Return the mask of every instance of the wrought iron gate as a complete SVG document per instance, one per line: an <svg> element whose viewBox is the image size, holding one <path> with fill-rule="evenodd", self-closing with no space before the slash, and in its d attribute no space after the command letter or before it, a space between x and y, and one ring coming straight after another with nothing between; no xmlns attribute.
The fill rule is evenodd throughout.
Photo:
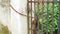
<svg viewBox="0 0 60 34"><path fill-rule="evenodd" d="M60 34L60 0L27 0L27 16L28 30L28 34ZM31 18L28 17L31 16Z"/></svg>

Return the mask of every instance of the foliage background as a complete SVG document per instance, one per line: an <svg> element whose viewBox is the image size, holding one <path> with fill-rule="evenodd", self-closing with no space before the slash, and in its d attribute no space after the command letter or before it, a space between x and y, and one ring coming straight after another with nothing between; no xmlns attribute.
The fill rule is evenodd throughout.
<svg viewBox="0 0 60 34"><path fill-rule="evenodd" d="M52 3L50 3L48 4L48 7L47 7L47 3L44 3L44 7L41 8L40 6L39 10L38 10L38 6L36 6L36 17L38 15L38 11L40 12L39 23L40 23L41 27L39 31L42 31L42 24L43 24L44 32L46 32L46 27L47 25L46 24L47 24L47 8L48 8L48 32L50 32L51 33L52 31L58 30L58 16L59 16L59 11L58 11L58 8L59 8L59 3L57 3L57 0L54 0L54 7ZM55 8L53 9L53 7ZM52 18L53 15L53 18ZM53 10L54 10L54 11Z"/></svg>

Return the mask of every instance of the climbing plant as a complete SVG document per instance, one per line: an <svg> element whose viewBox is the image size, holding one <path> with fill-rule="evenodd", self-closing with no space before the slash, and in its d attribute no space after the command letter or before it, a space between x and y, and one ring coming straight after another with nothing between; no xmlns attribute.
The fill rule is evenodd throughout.
<svg viewBox="0 0 60 34"><path fill-rule="evenodd" d="M52 31L58 30L58 19L59 11L58 13L59 4L55 1L57 0L53 1L55 2L54 5L54 7L52 3L46 4L48 3L44 3L44 7L40 8L39 9L38 11L38 5L36 8L36 17L38 13L39 10L40 13L39 22L41 26L40 29L41 28L39 31L42 31L42 27L41 29L43 23L43 28L45 33L46 32L46 28L47 18L47 10L48 8L48 32L52 33L50 32ZM49 7L47 7L47 6L48 6ZM52 16L53 16L53 17L52 18ZM53 30L52 29L53 27Z"/></svg>

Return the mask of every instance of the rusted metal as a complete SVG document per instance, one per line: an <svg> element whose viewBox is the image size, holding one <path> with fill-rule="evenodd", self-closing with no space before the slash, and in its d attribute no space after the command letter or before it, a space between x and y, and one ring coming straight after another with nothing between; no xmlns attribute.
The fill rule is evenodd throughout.
<svg viewBox="0 0 60 34"><path fill-rule="evenodd" d="M27 17L27 15L23 14L18 11L10 4L9 4L12 9L17 13L22 16ZM29 18L35 18L30 16L29 16Z"/></svg>
<svg viewBox="0 0 60 34"><path fill-rule="evenodd" d="M35 7L36 3L34 3L34 22L35 22L34 26L36 26L35 23L36 25L36 9L35 11L36 7L36 5ZM32 34L36 33L34 34L38 34L36 32L36 28L34 27L34 32L33 30ZM37 0L33 0L35 1Z"/></svg>
<svg viewBox="0 0 60 34"><path fill-rule="evenodd" d="M30 0L27 0L27 30L28 34L29 34L29 2L28 1Z"/></svg>
<svg viewBox="0 0 60 34"><path fill-rule="evenodd" d="M41 1L28 1L29 3L33 2L31 3L39 3L37 2L41 3ZM54 3L54 1L43 1L43 3ZM56 1L58 4L60 1Z"/></svg>
<svg viewBox="0 0 60 34"><path fill-rule="evenodd" d="M32 2L31 2L31 29L32 29ZM31 34L32 34L32 30L31 30ZM32 1L32 0L31 0Z"/></svg>
<svg viewBox="0 0 60 34"><path fill-rule="evenodd" d="M28 3L31 3L31 10L28 11L31 11L31 16L32 16L32 3L34 3L34 21L32 22L32 18L31 18L31 28L29 30L32 30L31 34L38 34L37 31L35 27L38 22L37 28L38 27L38 30L39 30L39 28L40 26L39 26L40 24L39 25L40 9L39 9L40 7L39 7L40 5L39 4L42 3L42 13L43 13L42 16L43 21L42 21L42 34L44 34L44 24L43 24L43 21L44 21L44 15L43 14L44 14L44 3L47 3L47 10L46 13L48 14L46 15L46 20L47 20L46 22L46 33L45 34L50 34L48 33L48 23L50 22L48 20L49 19L49 12L48 12L49 11L48 8L49 6L48 5L49 5L49 3L52 3L52 15L51 15L52 16L52 31L51 34L54 34L53 31L54 30L54 4L55 3L54 0L53 1L47 0L47 1L44 1L44 0L34 0L33 2L32 0L28 1ZM59 29L58 29L58 33L60 32L60 25L59 24L60 24L60 14L59 14L59 23L58 23L58 27ZM37 6L38 6L38 15L36 15L36 6L35 6L37 2ZM59 6L60 6L60 1L56 1L57 3L59 3ZM60 13L60 7L59 7L59 13ZM29 8L27 10L30 9ZM41 1L43 1L41 2ZM32 28L34 28L32 29ZM40 32L38 31L38 32ZM27 12L28 13L28 12ZM40 34L40 33L39 33Z"/></svg>
<svg viewBox="0 0 60 34"><path fill-rule="evenodd" d="M32 25L33 31L32 29L32 34L37 34L36 31L35 25L36 23L36 15L35 6L36 4L34 2L34 21ZM36 0L34 0L34 1L35 1Z"/></svg>
<svg viewBox="0 0 60 34"><path fill-rule="evenodd" d="M48 34L48 22L49 24L48 20L49 16L48 9L48 4L51 3L52 3L52 16L51 14L52 18L52 27L53 25L51 34L54 34L56 33L53 33L54 25L54 2L55 4L54 0L52 1L46 0L48 1L41 1L43 2L36 0L32 1L32 0L31 1L27 0L27 15L25 15L21 13L20 13L14 9L10 4L10 6L14 11L20 15L28 17L27 18L27 26L28 34L30 34L29 31L30 30L31 30L31 34L37 34L37 32L35 31L37 31L35 27L36 25L36 20L38 24L37 28L38 26L38 30L39 30L39 26L40 27L38 22L40 21L38 21L39 19L38 20L39 16L41 13L40 14L39 10L40 12L39 7L40 9L39 5L40 7L39 3L41 3L42 3L42 8L43 6L42 10L42 19L44 17L43 14L44 14L43 9L44 11L44 3L47 3L47 14L46 19L47 17L46 26L46 34ZM59 3L59 10L58 8L59 12L59 18L58 22L59 20L58 25L58 34L60 34L60 0L55 2ZM34 17L32 17L32 3L34 3ZM38 7L38 18L36 16L36 5L35 7L36 3L38 3L37 5ZM30 29L29 27L30 23L29 25L29 18L31 18L31 27ZM31 10L29 10L29 3L31 3ZM34 23L32 23L32 18L34 18ZM43 34L43 29L44 29L42 24L42 34ZM29 15L29 11L31 11L31 16ZM33 26L34 28L33 30L32 28ZM43 24L44 19L42 22Z"/></svg>

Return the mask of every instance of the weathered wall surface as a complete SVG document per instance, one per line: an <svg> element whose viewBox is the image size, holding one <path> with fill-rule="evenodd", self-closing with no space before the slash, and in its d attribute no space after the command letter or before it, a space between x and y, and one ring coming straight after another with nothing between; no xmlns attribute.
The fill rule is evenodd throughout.
<svg viewBox="0 0 60 34"><path fill-rule="evenodd" d="M11 17L12 29L13 34L27 34L27 24L26 17L22 16L15 12L11 9ZM18 12L26 14L25 12L27 11L25 11L26 7L26 0L11 0L11 4Z"/></svg>
<svg viewBox="0 0 60 34"><path fill-rule="evenodd" d="M11 0L0 0L0 20L2 23L3 24L6 26L7 24L9 29L10 29L11 25L10 27L11 21L11 13L9 5L10 1Z"/></svg>
<svg viewBox="0 0 60 34"><path fill-rule="evenodd" d="M27 34L27 20L26 20L26 17L22 16L15 12L14 12L14 10L12 10L12 8L10 8L8 4L9 4L9 1L8 0L5 0L6 1L5 4L2 2L2 5L1 2L2 0L0 0L0 19L4 25L7 25L10 31L11 30L12 34ZM23 13L23 14L26 14L26 0L10 0L11 2L10 2L13 7L19 12ZM8 3L7 2L8 1Z"/></svg>

